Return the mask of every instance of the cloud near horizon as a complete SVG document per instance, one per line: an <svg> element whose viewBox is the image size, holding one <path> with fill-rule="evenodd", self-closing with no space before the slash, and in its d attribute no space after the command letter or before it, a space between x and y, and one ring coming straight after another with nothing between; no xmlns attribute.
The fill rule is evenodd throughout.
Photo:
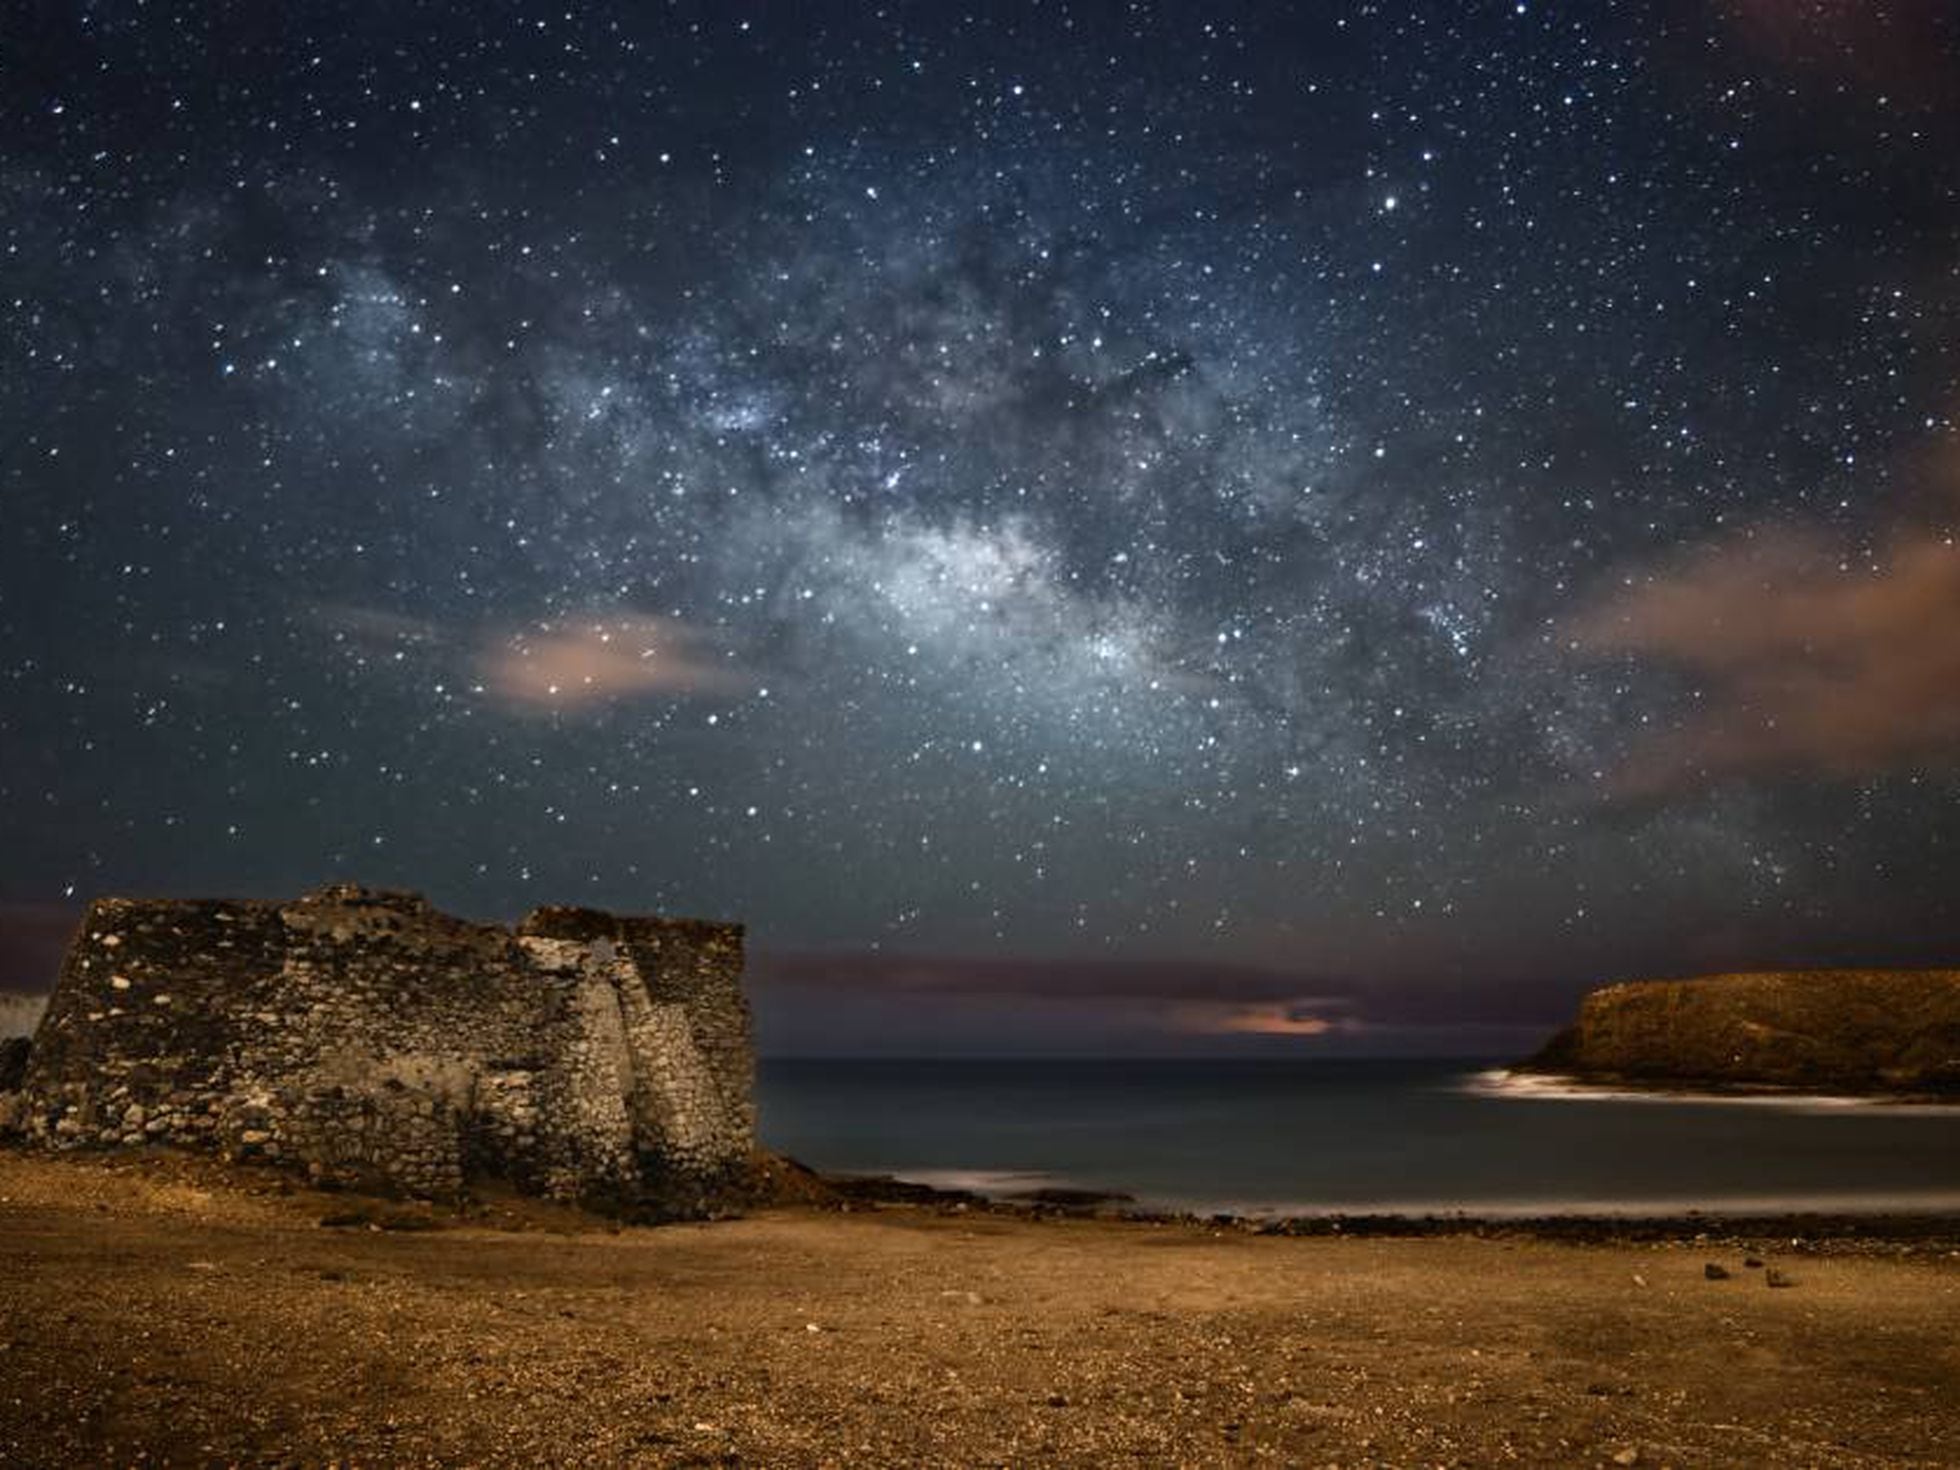
<svg viewBox="0 0 1960 1470"><path fill-rule="evenodd" d="M1024 1008L1097 1007L1158 1031L1191 1036L1326 1036L1402 1027L1550 1026L1564 1022L1585 985L1580 981L1524 979L1500 987L1429 979L1355 979L1201 960L1128 961L1026 956L970 956L854 951L760 951L749 955L749 984L759 995L878 999L895 1004L977 1003Z"/></svg>
<svg viewBox="0 0 1960 1470"><path fill-rule="evenodd" d="M1674 729L1636 744L1614 782L1621 796L1661 795L1704 778L1815 773L1851 779L1902 767L1960 763L1960 545L1951 534L1924 530L1899 532L1879 556L1855 564L1814 533L1772 529L1711 546L1610 590L1573 618L1563 631L1575 651L1598 657L1629 655L1672 667L1693 681L1698 708Z"/></svg>
<svg viewBox="0 0 1960 1470"><path fill-rule="evenodd" d="M1172 1013L1175 1029L1200 1035L1245 1036L1317 1037L1339 1030L1367 1029L1354 1018L1320 1013L1312 1002L1248 1005L1239 1004L1182 1006Z"/></svg>

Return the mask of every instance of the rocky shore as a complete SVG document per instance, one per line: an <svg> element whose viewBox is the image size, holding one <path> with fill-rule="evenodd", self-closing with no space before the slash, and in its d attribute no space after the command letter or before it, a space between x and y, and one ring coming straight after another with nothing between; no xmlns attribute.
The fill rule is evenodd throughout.
<svg viewBox="0 0 1960 1470"><path fill-rule="evenodd" d="M0 1463L27 1466L88 1464L677 1465L1444 1465L1909 1466L1960 1460L1960 1230L1781 1235L1786 1223L1607 1222L1601 1234L1498 1223L1332 1222L1310 1236L1256 1222L1103 1218L1119 1201L885 1200L880 1184L805 1181L811 1200L727 1220L644 1230L516 1195L449 1207L312 1192L289 1179L180 1156L52 1159L0 1152Z"/></svg>
<svg viewBox="0 0 1960 1470"><path fill-rule="evenodd" d="M1649 1214L1623 1213L1480 1214L1470 1210L1441 1213L1321 1213L1301 1215L1169 1211L1140 1206L1127 1194L1067 1189L1041 1189L995 1196L939 1188L886 1175L811 1174L811 1192L798 1194L795 1203L847 1212L854 1207L910 1207L945 1214L978 1213L1037 1221L1075 1219L1301 1238L1428 1238L1462 1236L1497 1239L1536 1239L1589 1244L1720 1241L1743 1247L1774 1240L1796 1250L1855 1250L1865 1246L1886 1254L1960 1255L1960 1215L1933 1211L1792 1211L1740 1214L1706 1211Z"/></svg>

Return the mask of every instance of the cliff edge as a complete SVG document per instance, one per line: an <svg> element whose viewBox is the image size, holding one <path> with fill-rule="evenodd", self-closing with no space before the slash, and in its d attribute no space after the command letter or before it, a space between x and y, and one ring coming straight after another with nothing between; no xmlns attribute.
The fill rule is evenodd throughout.
<svg viewBox="0 0 1960 1470"><path fill-rule="evenodd" d="M1604 987L1585 997L1577 1022L1561 1031L1518 1070L1571 1076L1582 1081L1663 1087L1772 1088L1834 1093L1943 1095L1960 1099L1960 970L1815 970L1727 974L1686 980L1625 982Z"/></svg>

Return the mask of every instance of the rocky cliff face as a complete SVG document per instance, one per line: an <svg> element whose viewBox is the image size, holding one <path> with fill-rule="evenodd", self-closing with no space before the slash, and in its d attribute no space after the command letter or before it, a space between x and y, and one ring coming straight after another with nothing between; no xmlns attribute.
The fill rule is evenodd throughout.
<svg viewBox="0 0 1960 1470"><path fill-rule="evenodd" d="M746 1169L753 1146L752 1067L739 926L546 908L509 930L440 914L418 896L336 885L288 903L99 900L89 907L32 1045L0 1054L1 1122L48 1149L187 1146L299 1168L318 1181L436 1196L456 1194L471 1178L496 1177L544 1195L686 1215L712 1209L718 1190Z"/></svg>
<svg viewBox="0 0 1960 1470"><path fill-rule="evenodd" d="M1822 1092L1960 1094L1960 970L1887 971L1823 970L1732 974L1677 981L1637 981L1607 986L1586 997L1577 1022L1559 1034L1521 1070L1572 1075L1583 1080L1659 1086L1769 1087Z"/></svg>

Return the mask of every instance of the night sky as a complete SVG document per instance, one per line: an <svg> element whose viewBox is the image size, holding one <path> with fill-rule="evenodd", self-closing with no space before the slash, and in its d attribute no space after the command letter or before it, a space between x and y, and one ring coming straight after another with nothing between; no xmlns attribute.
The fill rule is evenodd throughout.
<svg viewBox="0 0 1960 1470"><path fill-rule="evenodd" d="M1527 1042L1600 980L1760 964L1960 962L1960 20L1942 3L1701 3L430 5L9 5L0 39L0 987L40 990L83 900L100 893L286 895L334 878L421 889L454 912L507 918L545 901L745 919L762 1041L770 1050L1499 1050Z"/></svg>

